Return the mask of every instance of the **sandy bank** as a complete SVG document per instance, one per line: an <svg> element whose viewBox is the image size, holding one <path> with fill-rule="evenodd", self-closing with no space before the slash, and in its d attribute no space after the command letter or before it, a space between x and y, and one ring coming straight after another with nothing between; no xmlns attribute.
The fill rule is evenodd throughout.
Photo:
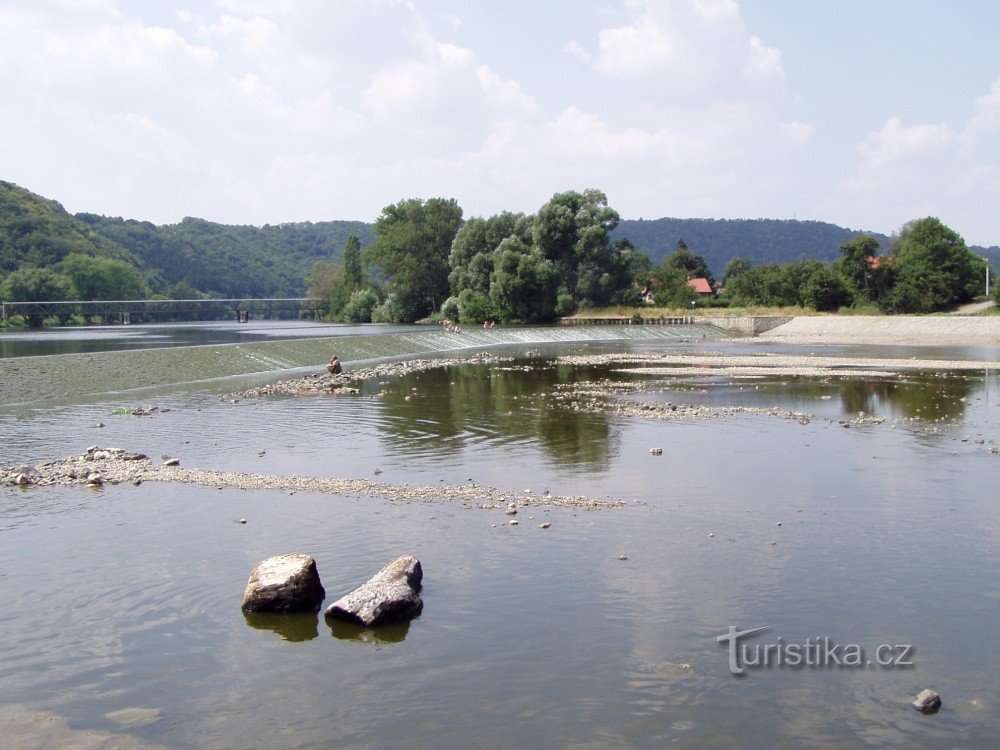
<svg viewBox="0 0 1000 750"><path fill-rule="evenodd" d="M812 316L796 318L758 336L759 340L783 342L795 344L841 344L1000 347L1000 316L983 317L899 316Z"/></svg>

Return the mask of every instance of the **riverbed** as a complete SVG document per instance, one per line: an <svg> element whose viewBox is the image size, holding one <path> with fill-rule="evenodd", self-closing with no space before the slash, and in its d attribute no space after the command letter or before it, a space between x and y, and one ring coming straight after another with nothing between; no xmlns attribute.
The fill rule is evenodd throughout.
<svg viewBox="0 0 1000 750"><path fill-rule="evenodd" d="M128 747L554 747L988 746L1000 731L996 699L1000 686L989 644L1000 614L998 481L1000 477L1000 373L989 367L903 369L877 378L870 374L884 359L976 360L967 350L905 347L797 347L759 341L638 339L503 346L502 361L470 362L456 349L454 364L359 381L357 391L247 397L235 395L281 373L212 379L114 394L43 399L0 408L3 466L81 455L91 444L144 452L155 467L174 456L185 470L317 480L357 480L341 494L291 482L262 488L164 481L0 489L0 576L3 587L0 730L14 747L39 736ZM330 603L400 553L414 554L424 567L423 614L411 623L373 632L331 625L315 615L246 618L238 607L247 576L256 561L295 550L315 556ZM733 677L721 636L730 628L767 628L758 642L798 643L825 637L842 644L913 646L909 666L762 666ZM715 357L815 356L871 359L860 372L726 371ZM924 717L907 704L925 686L941 693L943 710ZM613 501L589 506L533 503L546 494ZM476 502L473 487L503 490L505 503ZM526 498L512 527L503 509L512 495ZM367 481L402 492L366 492ZM675 373L627 370L673 365Z"/></svg>

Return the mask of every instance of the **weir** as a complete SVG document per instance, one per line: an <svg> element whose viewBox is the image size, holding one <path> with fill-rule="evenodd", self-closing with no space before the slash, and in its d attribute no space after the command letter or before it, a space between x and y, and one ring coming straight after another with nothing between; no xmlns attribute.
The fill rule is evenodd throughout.
<svg viewBox="0 0 1000 750"><path fill-rule="evenodd" d="M713 325L520 327L464 330L459 334L436 328L414 326L413 332L296 339L236 344L113 351L0 359L0 405L57 400L173 384L192 383L221 378L314 368L320 373L331 355L336 353L349 371L351 365L387 360L507 346L629 341L684 341L720 338L727 333Z"/></svg>

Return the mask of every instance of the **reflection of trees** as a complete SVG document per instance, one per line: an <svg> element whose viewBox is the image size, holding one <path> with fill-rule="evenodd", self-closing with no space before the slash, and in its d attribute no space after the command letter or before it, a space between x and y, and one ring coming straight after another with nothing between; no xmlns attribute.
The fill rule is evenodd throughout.
<svg viewBox="0 0 1000 750"><path fill-rule="evenodd" d="M382 402L386 408L386 418L380 421L380 429L390 434L396 443L418 442L425 448L428 440L444 451L456 450L456 442L515 442L526 439L536 439L558 463L583 464L596 471L611 465L610 427L605 416L550 409L541 394L552 393L556 385L576 376L572 370L547 367L527 371L502 369L480 365L457 365L401 378L383 394ZM405 401L415 386L418 392L412 402Z"/></svg>
<svg viewBox="0 0 1000 750"><path fill-rule="evenodd" d="M925 420L944 419L961 419L964 415L967 399L977 387L976 378L965 375L921 373L907 376L903 379L888 379L864 380L853 378L844 378L840 384L840 397L845 412L854 413L862 411L887 416L886 411L894 415Z"/></svg>

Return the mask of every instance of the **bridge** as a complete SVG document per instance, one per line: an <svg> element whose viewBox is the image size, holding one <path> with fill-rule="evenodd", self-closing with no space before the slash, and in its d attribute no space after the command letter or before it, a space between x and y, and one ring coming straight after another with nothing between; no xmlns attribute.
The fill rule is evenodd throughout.
<svg viewBox="0 0 1000 750"><path fill-rule="evenodd" d="M133 315L160 317L182 314L215 317L222 313L233 312L239 322L248 322L252 316L267 316L280 312L316 316L323 300L315 298L236 298L230 299L184 299L180 300L164 299L71 301L0 302L0 319L6 321L11 315L20 315L39 322L45 317L80 315L87 317L100 316L107 320L116 320L123 325L131 324Z"/></svg>

